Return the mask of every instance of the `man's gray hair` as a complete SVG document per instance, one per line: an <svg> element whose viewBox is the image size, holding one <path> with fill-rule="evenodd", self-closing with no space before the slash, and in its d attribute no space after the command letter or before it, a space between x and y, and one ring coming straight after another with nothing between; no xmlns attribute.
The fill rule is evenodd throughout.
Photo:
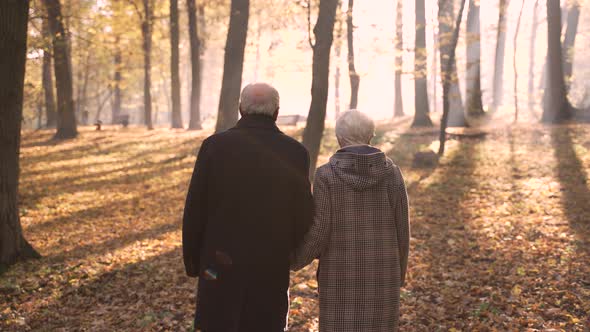
<svg viewBox="0 0 590 332"><path fill-rule="evenodd" d="M279 107L280 105L280 100L278 91L270 85L265 83L252 83L254 84L249 84L242 90L240 104L240 109L243 115L260 115L273 116Z"/></svg>
<svg viewBox="0 0 590 332"><path fill-rule="evenodd" d="M375 123L369 116L357 110L350 110L341 114L336 123L335 130L336 136L342 148L343 147L353 145L368 144L374 136L375 128Z"/></svg>

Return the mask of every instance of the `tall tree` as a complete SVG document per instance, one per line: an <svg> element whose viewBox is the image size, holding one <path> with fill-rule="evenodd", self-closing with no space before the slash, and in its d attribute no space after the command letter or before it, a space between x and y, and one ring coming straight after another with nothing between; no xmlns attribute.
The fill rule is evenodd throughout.
<svg viewBox="0 0 590 332"><path fill-rule="evenodd" d="M178 0L170 0L170 32L171 54L171 83L172 105L172 128L183 128L181 112L181 87L179 69L179 47L178 4Z"/></svg>
<svg viewBox="0 0 590 332"><path fill-rule="evenodd" d="M329 75L330 53L333 40L333 34L336 11L338 0L320 0L318 18L314 28L315 42L313 46L312 83L311 93L312 95L309 113L303 135L303 143L310 154L310 175L313 179L314 175L324 129L329 85Z"/></svg>
<svg viewBox="0 0 590 332"><path fill-rule="evenodd" d="M547 18L548 34L546 82L544 105L544 109L542 117L542 122L559 122L570 118L572 114L572 110L567 98L563 67L563 63L561 41L561 13L559 0L547 0Z"/></svg>
<svg viewBox="0 0 590 332"><path fill-rule="evenodd" d="M10 265L21 259L40 256L24 238L19 218L18 199L19 159L20 135L22 117L23 95L27 40L27 29L29 1L25 0L5 0L0 2L0 50L0 71L4 77L0 82L0 142L0 206L0 275Z"/></svg>
<svg viewBox="0 0 590 332"><path fill-rule="evenodd" d="M415 78L414 82L415 86L415 114L412 127L429 127L433 125L429 115L429 106L427 88L427 61L426 38L425 27L426 29L425 8L425 0L415 0L416 22L415 51L415 65L414 72Z"/></svg>
<svg viewBox="0 0 590 332"><path fill-rule="evenodd" d="M335 40L335 57L336 61L335 65L334 84L335 119L336 121L339 117L341 108L340 99L340 80L341 74L340 70L341 58L341 53L343 25L341 17L341 10L339 5L337 9L337 24Z"/></svg>
<svg viewBox="0 0 590 332"><path fill-rule="evenodd" d="M394 117L399 117L404 115L403 107L402 92L401 80L402 76L403 64L403 56L404 52L403 45L403 0L397 0L396 13L396 28L395 51L395 88L394 113Z"/></svg>
<svg viewBox="0 0 590 332"><path fill-rule="evenodd" d="M142 41L143 40L142 46L144 58L144 123L149 130L153 129L152 116L152 107L151 84L151 61L152 43L153 17L154 4L152 0L143 0L143 13L138 11L141 18Z"/></svg>
<svg viewBox="0 0 590 332"><path fill-rule="evenodd" d="M113 96L112 115L111 120L113 124L117 123L120 115L121 115L122 103L122 93L121 89L122 77L122 51L120 45L120 38L118 35L115 40L116 47L113 59L114 64L113 89Z"/></svg>
<svg viewBox="0 0 590 332"><path fill-rule="evenodd" d="M242 78L244 54L247 36L249 13L249 0L232 0L231 3L229 27L225 47L224 68L216 128L216 132L220 132L226 130L235 125L238 118L238 107Z"/></svg>
<svg viewBox="0 0 590 332"><path fill-rule="evenodd" d="M514 105L515 109L514 116L514 122L518 121L519 112L518 97L518 81L519 75L518 77L517 62L517 47L518 37L520 29L525 0L521 0L521 6L518 17L515 31L513 39L513 60L514 82L514 89L513 93L514 97Z"/></svg>
<svg viewBox="0 0 590 332"><path fill-rule="evenodd" d="M439 147L438 155L441 156L444 154L446 141L446 132L450 109L450 92L451 82L448 78L443 81L443 114L441 122L439 141L440 142ZM466 0L461 0L460 8L455 21L453 34L452 35L450 45L450 51L449 56L444 63L444 74L447 78L451 75L454 61L455 63L456 50L462 18ZM447 2L454 0L438 0L439 8L445 6Z"/></svg>
<svg viewBox="0 0 590 332"><path fill-rule="evenodd" d="M572 75L574 52L574 46L578 28L580 13L580 6L581 8L580 0L573 0L567 13L567 26L563 43L563 49L564 71L566 88L566 92L569 92L571 84L573 78Z"/></svg>
<svg viewBox="0 0 590 332"><path fill-rule="evenodd" d="M531 111L535 106L535 90L534 86L535 80L535 68L536 42L538 26L538 8L539 0L536 0L534 4L533 13L531 32L529 52L529 61L528 84L528 107Z"/></svg>
<svg viewBox="0 0 590 332"><path fill-rule="evenodd" d="M454 5L453 1L439 1L438 15L439 29L439 37L441 76L442 81L448 80L450 85L449 90L449 98L450 108L448 118L448 125L455 127L462 127L467 125L464 113L461 91L459 85L456 61L455 56L453 59L450 75L446 75L445 63L450 56L451 51L455 20Z"/></svg>
<svg viewBox="0 0 590 332"><path fill-rule="evenodd" d="M196 0L187 0L188 19L189 29L190 52L191 56L191 70L192 74L190 108L190 117L188 129L191 130L198 130L202 129L200 111L201 79L201 63L200 59L201 47L198 33Z"/></svg>
<svg viewBox="0 0 590 332"><path fill-rule="evenodd" d="M76 108L76 113L80 122L84 125L86 125L88 120L88 111L86 110L87 96L88 85L90 76L90 70L92 58L92 53L87 49L85 52L84 60L80 59L79 65L78 78L78 83Z"/></svg>
<svg viewBox="0 0 590 332"><path fill-rule="evenodd" d="M42 75L42 84L44 93L46 117L46 126L50 128L55 127L57 122L56 115L53 79L51 44L51 34L48 19L43 17L42 26L42 32L44 40L43 42L44 46L43 52Z"/></svg>
<svg viewBox="0 0 590 332"><path fill-rule="evenodd" d="M58 111L57 114L57 130L55 137L60 139L67 138L73 138L77 136L77 128L73 96L72 72L69 48L67 34L62 19L61 6L59 0L43 0L47 10L49 24L52 36L54 60L54 67L56 82Z"/></svg>
<svg viewBox="0 0 590 332"><path fill-rule="evenodd" d="M503 80L504 58L506 38L506 12L509 0L499 0L499 14L497 32L497 41L495 53L494 78L493 79L493 109L495 110L502 104L503 90Z"/></svg>
<svg viewBox="0 0 590 332"><path fill-rule="evenodd" d="M466 66L466 106L467 114L472 115L479 115L483 113L483 108L481 84L481 65L480 67L481 50L480 39L481 39L480 16L480 0L470 0L467 18L467 44L466 57L467 61Z"/></svg>
<svg viewBox="0 0 590 332"><path fill-rule="evenodd" d="M354 33L353 16L353 12L354 0L348 0L347 19L347 35L348 57L348 64L351 92L349 108L352 109L356 109L358 104L358 95L360 83L360 77L356 71L355 65L354 46Z"/></svg>

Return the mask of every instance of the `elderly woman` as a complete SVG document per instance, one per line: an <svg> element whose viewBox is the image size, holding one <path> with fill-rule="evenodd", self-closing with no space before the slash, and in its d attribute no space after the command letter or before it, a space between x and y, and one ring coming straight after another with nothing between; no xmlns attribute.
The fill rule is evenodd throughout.
<svg viewBox="0 0 590 332"><path fill-rule="evenodd" d="M409 230L408 201L404 180L399 168L380 150L369 145L374 135L375 124L367 115L355 110L342 113L336 124L336 135L341 148L331 158L329 163L319 168L315 176L314 195L316 214L314 223L301 246L296 251L291 269L299 270L319 256L320 260L318 275L320 299L320 331L388 332L398 330L400 287L404 284L409 248Z"/></svg>

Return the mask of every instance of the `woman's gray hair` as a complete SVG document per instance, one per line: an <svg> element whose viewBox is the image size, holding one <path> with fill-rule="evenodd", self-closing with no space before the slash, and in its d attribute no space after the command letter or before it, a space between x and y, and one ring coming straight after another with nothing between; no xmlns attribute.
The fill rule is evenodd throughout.
<svg viewBox="0 0 590 332"><path fill-rule="evenodd" d="M260 115L273 116L279 107L280 99L278 91L270 85L265 83L252 83L254 84L249 84L242 90L240 104L240 109L243 115L253 115L255 114Z"/></svg>
<svg viewBox="0 0 590 332"><path fill-rule="evenodd" d="M368 144L374 136L375 128L375 123L369 116L357 110L350 110L341 114L336 123L335 130L336 136L342 148L343 147L353 145Z"/></svg>

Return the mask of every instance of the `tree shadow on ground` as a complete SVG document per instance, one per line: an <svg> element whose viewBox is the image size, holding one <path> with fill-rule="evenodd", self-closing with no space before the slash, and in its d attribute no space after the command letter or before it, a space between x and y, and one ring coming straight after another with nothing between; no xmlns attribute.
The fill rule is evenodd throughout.
<svg viewBox="0 0 590 332"><path fill-rule="evenodd" d="M33 316L30 325L32 329L54 330L65 329L69 330L140 331L185 331L190 329L193 318L196 286L195 281L185 276L179 247L138 262L117 267L110 271L92 278L76 280L63 290L60 296L41 309L44 314L45 321L38 321Z"/></svg>
<svg viewBox="0 0 590 332"><path fill-rule="evenodd" d="M91 224L99 220L107 220L115 218L122 215L134 219L138 219L144 217L150 213L142 204L152 202L152 200L160 196L164 192L178 187L178 185L172 185L154 190L136 193L138 194L133 197L126 199L114 201L106 201L94 207L80 210L61 216L51 218L44 222L37 222L25 228L25 233L49 233L60 228L77 227L87 224Z"/></svg>
<svg viewBox="0 0 590 332"><path fill-rule="evenodd" d="M184 142L182 145L174 144L149 151L149 153L142 154L144 159L151 154L151 159L141 160L137 154L132 155L113 162L101 162L75 166L73 165L64 167L59 173L63 175L54 180L43 180L43 186L38 185L40 179L29 177L27 171L23 172L21 188L21 200L26 208L34 208L39 201L48 196L57 193L61 195L96 189L102 189L120 185L126 186L141 183L167 173L190 168L194 165L194 158L199 147L192 142ZM113 165L115 167L105 170L95 170L96 165L105 166ZM115 166L119 164L124 166Z"/></svg>
<svg viewBox="0 0 590 332"><path fill-rule="evenodd" d="M116 237L112 237L103 242L82 245L78 246L71 250L66 251L47 257L48 263L52 264L59 263L69 260L83 259L89 255L96 256L114 252L116 250L140 241L148 239L155 239L162 237L168 233L176 230L180 230L180 223L165 223L146 229L133 232L129 232L123 235Z"/></svg>
<svg viewBox="0 0 590 332"><path fill-rule="evenodd" d="M376 136L386 147L385 153L402 170L409 191L413 191L416 186L422 181L430 176L436 169L436 165L421 167L415 167L414 160L417 153L424 151L431 151L430 148L433 142L437 140L437 136L432 134L415 134L409 131L406 131L396 135L392 140L391 138Z"/></svg>
<svg viewBox="0 0 590 332"><path fill-rule="evenodd" d="M562 189L562 194L561 199L565 214L569 222L571 229L577 233L582 241L590 241L590 190L587 175L583 164L576 152L574 142L572 138L572 129L568 127L554 126L551 130L551 140L557 164L555 171Z"/></svg>
<svg viewBox="0 0 590 332"><path fill-rule="evenodd" d="M410 265L411 276L408 290L402 294L402 329L425 331L444 330L454 326L456 321L466 321L473 316L481 302L479 298L487 296L488 290L476 286L486 283L486 269L493 260L487 255L487 249L479 249L478 235L472 232L469 222L472 217L470 209L464 206L468 197L478 186L474 175L479 156L477 146L481 140L471 138L460 140L455 151L451 152L450 160L441 164L429 184L419 184L410 191L412 218L412 239ZM469 276L476 276L482 279L470 280ZM412 313L404 316L404 311ZM417 260L419 265L413 265Z"/></svg>

